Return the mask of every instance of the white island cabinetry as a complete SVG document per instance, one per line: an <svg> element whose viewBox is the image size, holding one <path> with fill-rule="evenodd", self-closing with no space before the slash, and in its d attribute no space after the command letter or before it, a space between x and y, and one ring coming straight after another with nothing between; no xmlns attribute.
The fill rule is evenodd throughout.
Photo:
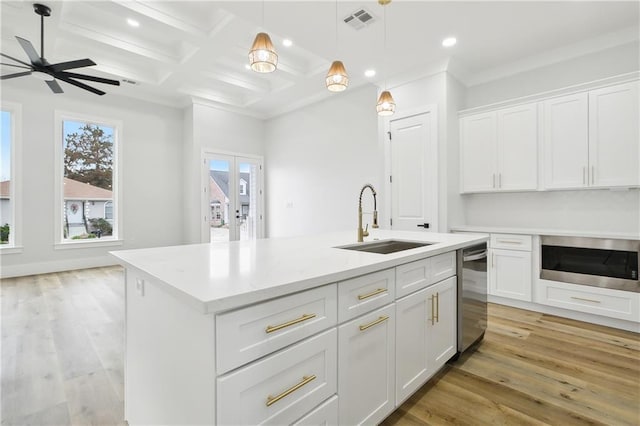
<svg viewBox="0 0 640 426"><path fill-rule="evenodd" d="M126 251L114 253L126 265L126 324L125 417L131 426L142 424L375 424L385 419L401 402L398 396L397 355L423 358L428 372L403 392L404 400L456 353L456 250L488 240L482 236L383 231L381 237L436 243L425 247L392 254L366 253L335 248L351 241L351 233L311 240L261 240L250 246L242 242ZM424 296L432 322L425 317L408 317L396 309L400 293L406 299ZM404 338L402 350L395 342L402 315L402 330L420 329L425 332L422 346ZM215 262L226 257L226 263ZM296 243L305 247L305 254Z"/></svg>

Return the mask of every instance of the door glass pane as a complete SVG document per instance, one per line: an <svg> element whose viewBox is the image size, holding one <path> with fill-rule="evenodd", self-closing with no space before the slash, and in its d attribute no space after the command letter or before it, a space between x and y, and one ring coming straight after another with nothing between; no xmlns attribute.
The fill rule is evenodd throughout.
<svg viewBox="0 0 640 426"><path fill-rule="evenodd" d="M257 216L258 182L258 165L254 163L240 162L238 166L239 175L238 178L238 207L237 205L238 214L239 240L248 240L257 238L257 232L258 220Z"/></svg>
<svg viewBox="0 0 640 426"><path fill-rule="evenodd" d="M230 241L230 220L235 220L235 214L230 214L229 181L230 162L225 160L214 159L209 161L209 212L210 238L210 242L221 242Z"/></svg>

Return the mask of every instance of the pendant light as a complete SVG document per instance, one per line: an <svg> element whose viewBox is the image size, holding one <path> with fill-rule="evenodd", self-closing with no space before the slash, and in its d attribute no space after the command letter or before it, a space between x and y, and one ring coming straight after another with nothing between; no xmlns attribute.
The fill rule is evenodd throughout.
<svg viewBox="0 0 640 426"><path fill-rule="evenodd" d="M341 61L337 60L332 63L325 80L327 89L332 92L340 92L345 90L348 86L349 80L344 64ZM335 38L336 54L338 49L338 2L336 0L335 5Z"/></svg>
<svg viewBox="0 0 640 426"><path fill-rule="evenodd" d="M385 90L380 93L377 104L376 109L379 116L388 116L394 114L396 105L394 100L391 94L387 89L386 76L385 77ZM385 66L386 64L386 48L387 40L386 13L386 9L383 9L383 21L384 27L383 52L385 55ZM379 4L384 7L392 1L390 0L378 0ZM387 72L389 70L384 70Z"/></svg>
<svg viewBox="0 0 640 426"><path fill-rule="evenodd" d="M278 57L273 44L268 34L264 32L259 32L256 36L249 54L249 60L251 69L260 73L269 73L276 70L278 61ZM264 0L262 1L262 25L264 28Z"/></svg>

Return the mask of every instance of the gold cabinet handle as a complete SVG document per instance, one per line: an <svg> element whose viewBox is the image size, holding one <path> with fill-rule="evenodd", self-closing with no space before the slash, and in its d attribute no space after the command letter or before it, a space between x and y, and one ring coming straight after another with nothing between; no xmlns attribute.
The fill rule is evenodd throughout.
<svg viewBox="0 0 640 426"><path fill-rule="evenodd" d="M383 322L389 319L389 316L380 316L378 319L371 322L367 324L359 326L360 331L363 331L367 329Z"/></svg>
<svg viewBox="0 0 640 426"><path fill-rule="evenodd" d="M294 325L299 323L316 317L316 314L304 314L302 317L295 319L279 325L273 326L270 325L266 327L265 332L267 333L271 333L284 328Z"/></svg>
<svg viewBox="0 0 640 426"><path fill-rule="evenodd" d="M289 395L302 387L317 378L315 374L310 376L303 376L302 381L274 397L270 395L267 397L266 406L268 407Z"/></svg>
<svg viewBox="0 0 640 426"><path fill-rule="evenodd" d="M431 301L431 316L430 321L431 319L431 324L434 325L435 323L435 304L434 306L435 300L435 295L433 295L430 297Z"/></svg>
<svg viewBox="0 0 640 426"><path fill-rule="evenodd" d="M362 295L358 295L358 300L363 300L388 291L386 288L379 288L369 293Z"/></svg>
<svg viewBox="0 0 640 426"><path fill-rule="evenodd" d="M435 297L436 299L436 315L435 313L436 322L439 322L439 293L436 293Z"/></svg>
<svg viewBox="0 0 640 426"><path fill-rule="evenodd" d="M601 301L597 300L583 298L571 296L571 299L596 303L601 303Z"/></svg>

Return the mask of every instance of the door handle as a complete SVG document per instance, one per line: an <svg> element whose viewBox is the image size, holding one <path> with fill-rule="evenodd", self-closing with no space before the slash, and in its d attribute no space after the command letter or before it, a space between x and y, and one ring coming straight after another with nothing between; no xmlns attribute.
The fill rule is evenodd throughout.
<svg viewBox="0 0 640 426"><path fill-rule="evenodd" d="M422 224L417 224L417 227L421 227L427 229L430 227L429 223L424 223Z"/></svg>

